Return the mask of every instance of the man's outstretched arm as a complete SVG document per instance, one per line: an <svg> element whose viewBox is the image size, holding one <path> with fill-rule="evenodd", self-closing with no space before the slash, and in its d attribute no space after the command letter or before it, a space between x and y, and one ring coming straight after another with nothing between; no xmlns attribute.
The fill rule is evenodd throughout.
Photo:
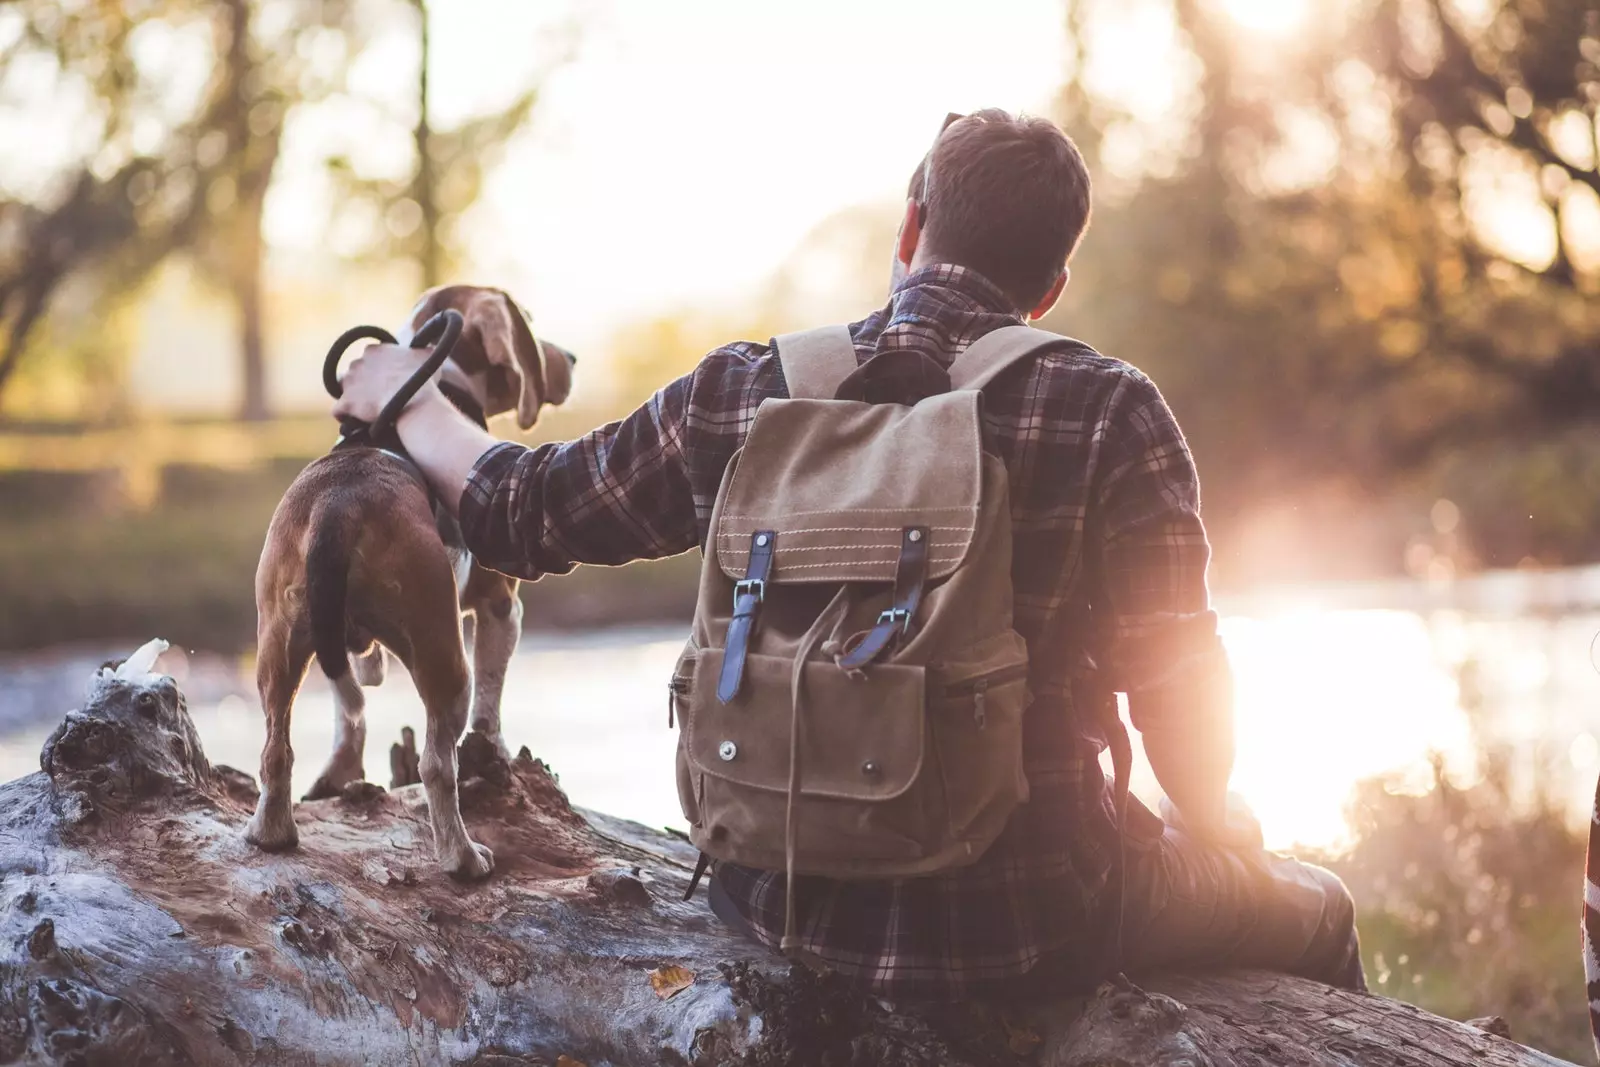
<svg viewBox="0 0 1600 1067"><path fill-rule="evenodd" d="M573 441L529 447L496 438L466 420L432 384L421 389L396 422L397 433L438 497L459 515L468 549L484 565L524 579L569 572L579 563L616 564L677 554L698 544L695 512L681 445L693 374L668 385L632 414ZM346 371L344 394L333 413L370 421L420 362L408 349L380 346L369 350Z"/></svg>
<svg viewBox="0 0 1600 1067"><path fill-rule="evenodd" d="M1130 715L1158 781L1194 833L1223 842L1236 836L1226 820L1226 795L1234 757L1232 677L1217 631L1217 617L1210 607L1205 573L1211 552L1199 513L1199 484L1191 454L1171 412L1153 384L1142 376L1131 376L1117 398L1100 495L1100 544L1112 643L1108 659L1114 688L1127 694Z"/></svg>

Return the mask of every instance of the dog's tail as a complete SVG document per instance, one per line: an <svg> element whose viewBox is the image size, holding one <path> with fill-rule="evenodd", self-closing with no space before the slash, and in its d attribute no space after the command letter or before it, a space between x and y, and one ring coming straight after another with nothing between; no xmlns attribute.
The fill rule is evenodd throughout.
<svg viewBox="0 0 1600 1067"><path fill-rule="evenodd" d="M322 670L329 679L337 680L349 672L348 633L346 610L348 579L354 528L338 514L329 514L314 523L314 531L306 557L306 596L313 647Z"/></svg>

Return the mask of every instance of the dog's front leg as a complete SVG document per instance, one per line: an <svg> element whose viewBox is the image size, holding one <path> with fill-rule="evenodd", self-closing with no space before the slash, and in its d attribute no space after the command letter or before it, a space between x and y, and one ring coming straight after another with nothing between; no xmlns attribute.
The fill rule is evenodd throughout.
<svg viewBox="0 0 1600 1067"><path fill-rule="evenodd" d="M464 603L475 615L475 632L473 645L474 683L471 728L488 738L504 758L511 754L502 736L501 704L506 676L521 635L523 608L517 593L519 582L476 566L465 591Z"/></svg>
<svg viewBox="0 0 1600 1067"><path fill-rule="evenodd" d="M366 728L362 687L355 670L348 670L333 681L336 710L335 731L333 751L323 769L303 799L310 801L339 795L347 784L364 779L364 751ZM382 648L375 648L381 662Z"/></svg>

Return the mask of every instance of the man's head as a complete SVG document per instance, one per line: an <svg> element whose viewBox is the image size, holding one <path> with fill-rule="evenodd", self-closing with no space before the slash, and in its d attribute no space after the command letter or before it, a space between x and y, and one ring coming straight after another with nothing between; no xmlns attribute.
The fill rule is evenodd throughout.
<svg viewBox="0 0 1600 1067"><path fill-rule="evenodd" d="M1066 264L1089 222L1090 180L1084 160L1072 141L1048 119L1014 117L1000 109L988 109L953 120L942 132L911 179L906 210L896 248L896 276L934 262L953 262L974 270L1005 290L1017 309L1037 318L1050 309L1067 281Z"/></svg>

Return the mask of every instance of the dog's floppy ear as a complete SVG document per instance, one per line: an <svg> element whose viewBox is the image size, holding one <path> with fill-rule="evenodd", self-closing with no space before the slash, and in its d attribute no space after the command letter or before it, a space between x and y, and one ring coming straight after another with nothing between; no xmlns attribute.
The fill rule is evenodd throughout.
<svg viewBox="0 0 1600 1067"><path fill-rule="evenodd" d="M465 321L462 337L453 359L465 372L486 374L486 415L493 416L515 408L519 426L525 430L534 426L543 405L564 403L571 391L573 360L570 353L535 338L527 312L502 290L475 286L447 286L428 291L412 313L411 330L419 328L430 317L449 307L461 312Z"/></svg>
<svg viewBox="0 0 1600 1067"><path fill-rule="evenodd" d="M516 404L518 423L523 430L533 427L543 405L561 405L571 394L574 357L565 350L547 341L540 341L532 331L530 318L525 310L505 293L497 291L499 311L507 321L507 328L496 337L486 329L484 335L485 347L492 367L516 367L519 379Z"/></svg>

